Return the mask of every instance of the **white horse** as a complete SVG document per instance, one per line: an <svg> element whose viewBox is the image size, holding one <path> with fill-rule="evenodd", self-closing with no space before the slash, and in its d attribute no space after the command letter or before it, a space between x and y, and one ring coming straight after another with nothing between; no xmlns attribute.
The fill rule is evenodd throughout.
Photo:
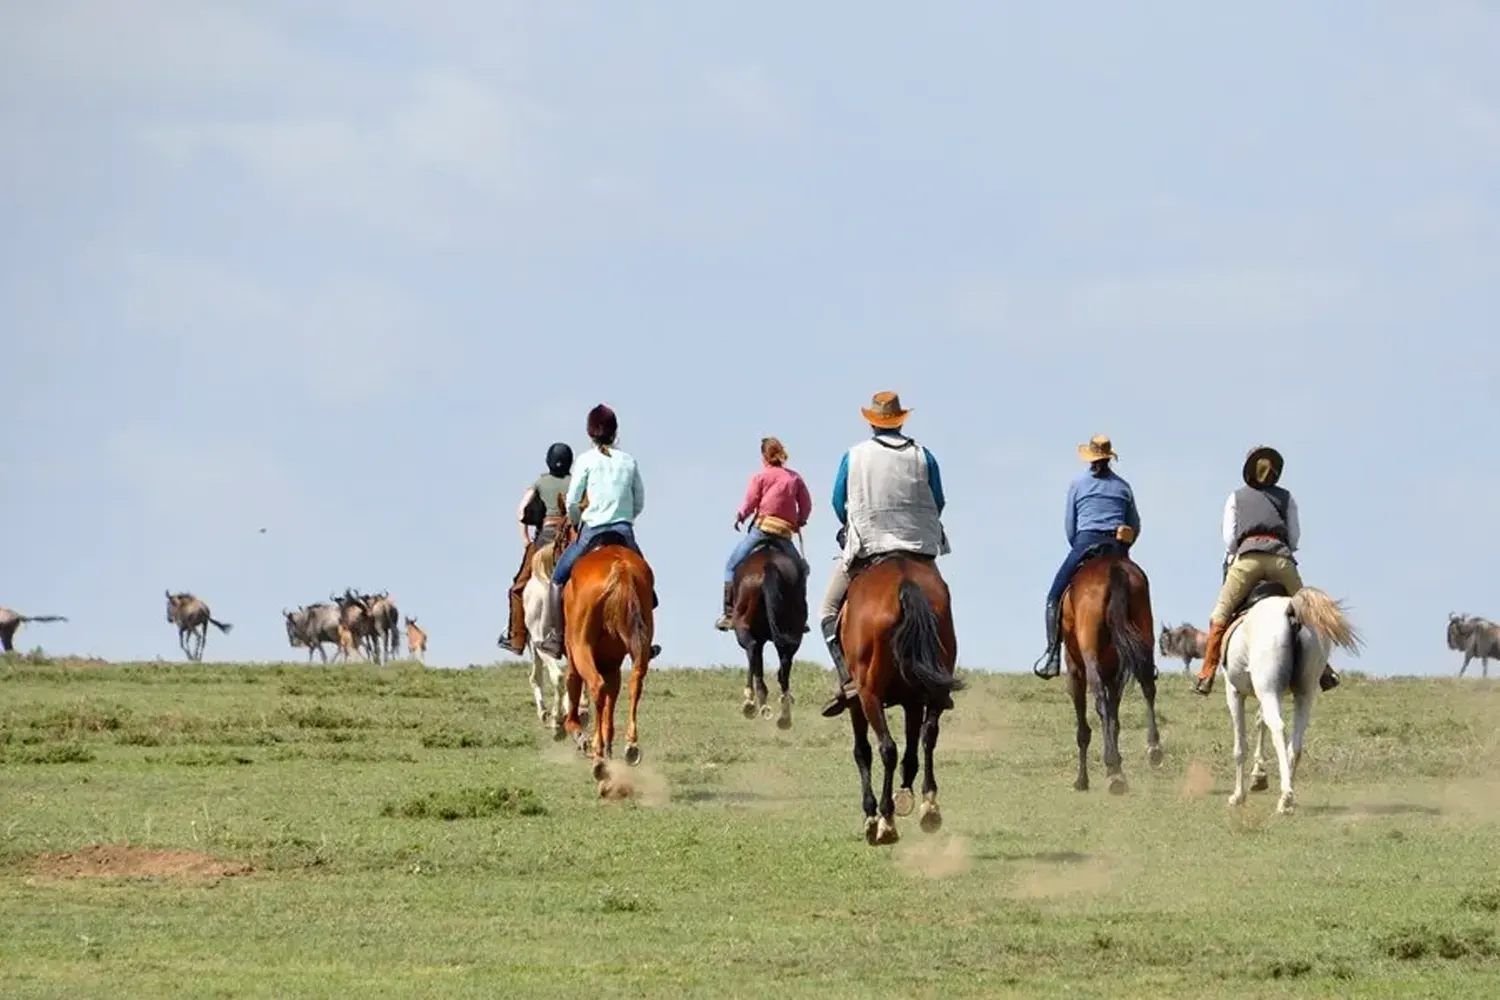
<svg viewBox="0 0 1500 1000"><path fill-rule="evenodd" d="M532 660L531 684L539 721L544 725L551 724L555 740L563 738L568 702L565 682L567 663L565 657L553 657L538 648L548 617L551 575L556 563L555 547L548 545L540 549L532 558L531 575L522 593L525 623ZM552 706L549 713L542 683L545 674L553 689Z"/></svg>
<svg viewBox="0 0 1500 1000"><path fill-rule="evenodd" d="M1245 802L1244 761L1246 747L1245 700L1253 692L1259 706L1255 784L1257 790L1265 786L1261 752L1262 739L1269 730L1278 760L1281 792L1276 811L1289 814L1294 808L1293 778L1300 759L1313 704L1320 691L1319 678L1334 644L1356 655L1363 640L1344 615L1343 605L1321 590L1305 587L1292 597L1266 597L1253 606L1233 633L1221 668L1226 678L1225 691L1234 731L1235 786L1228 803L1235 807ZM1291 737L1288 741L1281 709L1282 695L1292 692L1294 715Z"/></svg>

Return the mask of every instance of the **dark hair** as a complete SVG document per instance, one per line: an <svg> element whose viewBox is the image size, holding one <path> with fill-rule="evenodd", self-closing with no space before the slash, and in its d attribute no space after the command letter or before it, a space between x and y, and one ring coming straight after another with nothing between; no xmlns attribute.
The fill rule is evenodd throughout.
<svg viewBox="0 0 1500 1000"><path fill-rule="evenodd" d="M604 454L608 454L608 446L614 444L618 429L616 415L610 407L601 403L593 408L588 414L586 430L589 438Z"/></svg>

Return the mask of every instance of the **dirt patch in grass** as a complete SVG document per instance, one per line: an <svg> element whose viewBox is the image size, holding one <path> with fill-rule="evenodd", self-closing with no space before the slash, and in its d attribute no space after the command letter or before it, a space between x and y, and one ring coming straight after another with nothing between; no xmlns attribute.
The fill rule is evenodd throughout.
<svg viewBox="0 0 1500 1000"><path fill-rule="evenodd" d="M248 874L254 870L248 863L224 860L199 852L138 847L121 844L100 845L96 844L70 851L50 853L33 858L25 868L30 874L46 878L163 878L208 879Z"/></svg>

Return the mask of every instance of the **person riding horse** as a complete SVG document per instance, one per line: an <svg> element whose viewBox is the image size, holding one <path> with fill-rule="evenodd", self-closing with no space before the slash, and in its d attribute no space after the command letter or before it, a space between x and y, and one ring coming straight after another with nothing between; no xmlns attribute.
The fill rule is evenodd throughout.
<svg viewBox="0 0 1500 1000"><path fill-rule="evenodd" d="M800 566L805 583L810 567L791 540L806 524L812 512L811 496L803 478L785 465L788 455L782 443L774 436L761 439L762 468L751 478L742 504L736 514L733 526L737 532L744 521L754 518L743 540L736 545L726 564L723 586L723 611L714 626L718 631L732 630L735 571L748 555L763 541L768 541L782 550Z"/></svg>
<svg viewBox="0 0 1500 1000"><path fill-rule="evenodd" d="M565 499L569 488L574 457L569 444L558 442L548 448L545 461L547 472L540 476L525 491L519 505L517 518L524 547L523 557L509 592L509 619L506 633L500 639L500 645L519 655L524 651L528 636L526 631L523 592L532 572L532 560L537 551L555 540L566 521Z"/></svg>
<svg viewBox="0 0 1500 1000"><path fill-rule="evenodd" d="M871 407L860 409L874 436L848 449L840 461L833 490L832 506L842 526L837 536L842 552L829 581L821 609L821 630L838 676L838 691L821 712L826 717L836 717L857 698L839 638L839 615L850 584L851 567L874 556L904 551L933 558L951 551L940 519L945 503L938 463L929 450L901 432L908 414L896 392L875 393Z"/></svg>
<svg viewBox="0 0 1500 1000"><path fill-rule="evenodd" d="M1241 473L1245 485L1230 494L1225 505L1222 526L1226 555L1223 582L1211 616L1204 658L1193 689L1204 696L1211 692L1228 625L1258 584L1264 581L1280 585L1288 596L1295 596L1303 587L1294 554L1300 543L1300 524L1296 503L1289 491L1279 485L1284 463L1282 455L1272 447L1260 446L1248 452ZM1337 686L1338 676L1326 666L1319 683L1325 691Z"/></svg>
<svg viewBox="0 0 1500 1000"><path fill-rule="evenodd" d="M1091 550L1104 554L1116 552L1128 553L1140 531L1140 520L1131 485L1110 468L1110 461L1119 459L1108 436L1099 435L1077 448L1079 457L1090 464L1088 470L1069 484L1065 509L1065 534L1070 548L1048 591L1045 609L1047 645L1046 651L1033 668L1038 677L1048 679L1058 676L1061 669L1061 601L1074 574Z"/></svg>
<svg viewBox="0 0 1500 1000"><path fill-rule="evenodd" d="M586 429L594 446L574 463L565 502L567 517L572 524L582 524L582 530L557 561L552 580L545 633L538 646L543 652L556 657L564 655L564 614L562 594L575 562L586 552L595 538L608 534L617 537L638 554L642 554L634 535L633 523L643 510L645 501L643 481L635 458L613 446L618 434L617 416L606 404L599 404L588 413ZM659 655L661 647L652 645L651 657ZM587 509L580 507L586 491L588 498ZM657 606L657 598L653 588L653 607Z"/></svg>

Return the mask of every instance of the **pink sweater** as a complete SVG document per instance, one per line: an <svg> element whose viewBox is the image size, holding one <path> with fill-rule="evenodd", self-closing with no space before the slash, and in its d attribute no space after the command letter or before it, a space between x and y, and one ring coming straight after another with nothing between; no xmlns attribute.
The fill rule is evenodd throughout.
<svg viewBox="0 0 1500 1000"><path fill-rule="evenodd" d="M806 484L798 473L783 466L766 465L752 477L737 517L742 522L753 513L773 515L801 528L807 523L812 511L812 501Z"/></svg>

